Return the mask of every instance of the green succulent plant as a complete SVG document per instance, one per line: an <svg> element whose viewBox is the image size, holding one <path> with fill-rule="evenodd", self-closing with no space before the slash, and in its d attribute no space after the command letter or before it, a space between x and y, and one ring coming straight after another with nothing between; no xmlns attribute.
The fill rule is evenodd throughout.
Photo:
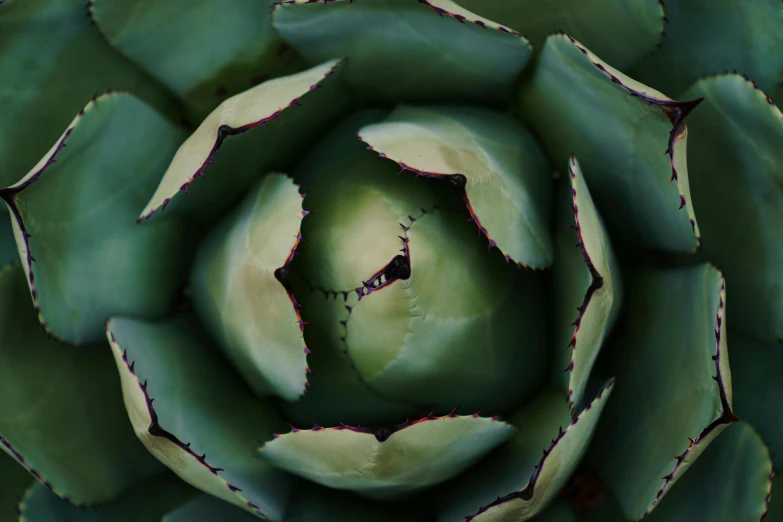
<svg viewBox="0 0 783 522"><path fill-rule="evenodd" d="M551 0L545 2L497 0L89 0L0 0L0 188L7 212L0 213L0 449L0 522L171 522L318 521L619 522L623 520L741 522L783 521L776 471L783 451L783 285L783 116L775 104L783 97L783 4L778 0Z"/></svg>

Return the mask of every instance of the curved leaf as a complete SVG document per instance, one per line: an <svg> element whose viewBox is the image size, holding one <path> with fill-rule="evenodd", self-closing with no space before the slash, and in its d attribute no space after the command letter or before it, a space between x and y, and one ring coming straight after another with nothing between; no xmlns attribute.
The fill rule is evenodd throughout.
<svg viewBox="0 0 783 522"><path fill-rule="evenodd" d="M103 36L111 45L145 70L185 101L194 117L199 121L213 109L227 96L236 94L271 77L293 72L299 67L299 59L283 42L271 26L272 0L241 0L232 2L230 8L213 0L183 0L160 2L153 0L89 0L88 11Z"/></svg>
<svg viewBox="0 0 783 522"><path fill-rule="evenodd" d="M51 334L72 343L95 342L103 337L103 325L111 313L125 313L143 317L156 317L165 313L177 290L189 247L185 231L180 222L157 223L145 229L134 226L135 217L183 135L150 107L128 94L112 93L97 98L82 109L54 146L25 177L9 188L0 191L0 195L12 213L15 237L40 321Z"/></svg>
<svg viewBox="0 0 783 522"><path fill-rule="evenodd" d="M304 331L305 340L312 353L307 356L311 370L308 392L296 402L282 402L281 407L292 422L303 424L313 422L323 425L349 424L378 425L395 423L407 417L422 417L430 410L380 396L357 378L356 370L344 353L344 327L339 323L347 317L347 308L356 305L358 293L350 289L398 254L401 246L399 220L421 206L431 206L437 198L428 184L410 180L402 185L390 163L376 161L373 154L363 150L355 135L359 128L382 117L381 110L362 110L347 118L315 145L294 171L295 179L307 194L303 205L310 213L302 222L303 241L298 245L289 276L298 301L302 304L302 318L308 323ZM355 207L368 206L365 221L350 219L349 210ZM358 182L364 177L373 179L377 184L369 187ZM365 238L372 238L372 248L365 248ZM345 248L333 248L338 244Z"/></svg>
<svg viewBox="0 0 783 522"><path fill-rule="evenodd" d="M85 16L84 0L7 0L0 3L0 85L0 161L4 167L0 171L0 187L5 187L19 179L44 155L74 116L93 96L111 89L127 89L172 117L177 114L174 98L153 80L106 44Z"/></svg>
<svg viewBox="0 0 783 522"><path fill-rule="evenodd" d="M705 101L691 114L689 121L693 134L689 147L691 180L693 189L695 209L704 222L702 251L706 258L721 268L730 282L733 307L732 326L762 338L783 340L783 205L783 114L755 85L736 75L727 75L701 80L687 91L687 97L704 97Z"/></svg>
<svg viewBox="0 0 783 522"><path fill-rule="evenodd" d="M477 521L526 521L538 515L554 500L580 462L590 442L597 422L612 390L613 381L609 381L579 415L571 421L568 406L561 394L554 390L547 391L529 405L513 415L511 421L520 428L513 439L489 457L478 467L458 480L456 486L446 490L439 502L438 522Z"/></svg>
<svg viewBox="0 0 783 522"><path fill-rule="evenodd" d="M676 102L626 76L599 59L574 39L565 35L552 35L545 43L530 76L519 93L518 108L522 117L530 121L558 166L572 153L578 158L594 199L616 244L625 244L629 249L638 248L691 253L697 246L699 233L692 207L686 163L687 127L681 122L697 102Z"/></svg>
<svg viewBox="0 0 783 522"><path fill-rule="evenodd" d="M0 267L19 261L19 253L14 236L13 227L11 221L11 216L5 207L0 206Z"/></svg>
<svg viewBox="0 0 783 522"><path fill-rule="evenodd" d="M49 491L41 484L35 484L27 490L19 505L19 522L159 522L162 515L175 506L194 496L196 491L171 473L164 473L134 486L119 498L109 503L87 508L67 504Z"/></svg>
<svg viewBox="0 0 783 522"><path fill-rule="evenodd" d="M438 209L418 215L396 236L403 254L376 268L376 275L369 274L360 280L368 283L358 290L363 294L344 319L344 347L360 378L383 396L429 407L436 406L447 410L459 405L470 412L481 409L492 414L511 408L533 395L540 388L546 369L546 348L543 310L540 305L543 288L540 277L505 262L499 252L486 252L483 241L463 215ZM370 221L367 213L353 213L350 217L360 223ZM378 213L379 207L356 200L366 209ZM406 276L395 277L398 260ZM324 217L316 213L312 221Z"/></svg>
<svg viewBox="0 0 783 522"><path fill-rule="evenodd" d="M135 482L161 470L159 464L149 457L138 442L123 412L118 380L112 367L111 359L104 346L68 347L47 338L38 323L28 297L22 269L16 264L0 269L0 397L0 448L10 455L47 487L70 502L84 504L109 501Z"/></svg>
<svg viewBox="0 0 783 522"><path fill-rule="evenodd" d="M725 331L725 286L720 273L708 264L688 268L641 271L632 274L627 287L635 289L630 292L618 335L610 348L611 372L617 376L616 397L608 406L596 433L589 460L591 465L614 491L627 518L638 519L648 514L719 433L730 423L737 420L731 409L732 390Z"/></svg>
<svg viewBox="0 0 783 522"><path fill-rule="evenodd" d="M774 478L771 483L772 485L772 497L767 499L768 505L768 509L767 516L764 520L764 522L779 522L783 521L783 494L783 477L778 476Z"/></svg>
<svg viewBox="0 0 783 522"><path fill-rule="evenodd" d="M193 317L183 316L165 323L150 323L124 318L112 318L107 325L107 333L121 379L126 409L137 436L152 454L184 480L195 487L253 513L277 521L281 520L294 483L293 478L252 457L252 451L258 440L269 438L282 424L272 406L257 399L242 385L240 379L218 356Z"/></svg>
<svg viewBox="0 0 783 522"><path fill-rule="evenodd" d="M30 484L32 480L28 472L12 458L0 453L0 522L18 522L17 510L20 499Z"/></svg>
<svg viewBox="0 0 783 522"><path fill-rule="evenodd" d="M469 223L452 184L416 179L409 173L397 174L392 162L378 160L355 139L356 129L341 127L297 169L305 174L297 177L308 194L304 206L313 213L303 221L302 235L306 241L292 266L292 274L304 281L303 293L318 293L322 299L310 299L303 309L303 320L313 324L305 329L305 336L314 355L325 351L347 360L344 375L386 398L431 409L434 405L448 411L458 404L471 412L481 408L494 414L514 406L534 392L542 382L545 359L542 308L538 305L541 279L506 262L498 251L486 252L486 243ZM313 362L314 382L320 371ZM308 334L308 328L324 335ZM352 422L338 415L337 421Z"/></svg>
<svg viewBox="0 0 783 522"><path fill-rule="evenodd" d="M700 77L734 70L755 80L766 91L772 89L783 72L783 10L778 0L757 0L750 2L739 0L689 0L666 2L665 14L668 21L661 45L633 68L631 75L640 81L676 97Z"/></svg>
<svg viewBox="0 0 783 522"><path fill-rule="evenodd" d="M343 79L357 96L382 101L415 100L462 100L501 102L507 97L511 83L527 62L531 52L530 44L519 34L461 8L451 0L363 0L356 2L345 0L288 0L275 7L273 25L311 64L332 58L346 56L350 58Z"/></svg>
<svg viewBox="0 0 783 522"><path fill-rule="evenodd" d="M562 200L562 216L556 237L556 263L553 270L555 297L556 345L559 351L555 358L554 375L557 382L561 382L568 392L571 409L582 409L585 398L584 394L593 365L610 329L618 314L621 299L620 274L612 247L600 216L596 209L576 158L572 155L568 163L570 192Z"/></svg>
<svg viewBox="0 0 783 522"><path fill-rule="evenodd" d="M366 126L359 130L359 137L383 158L389 158L406 170L428 177L447 179L461 187L463 198L474 222L489 241L490 246L496 246L509 258L526 267L542 268L551 265L553 257L551 237L549 233L551 180L548 163L532 135L519 123L503 115L482 109L467 107L428 107L398 106L383 122Z"/></svg>
<svg viewBox="0 0 783 522"><path fill-rule="evenodd" d="M460 5L480 15L502 23L526 36L535 47L541 46L550 34L561 31L573 36L616 67L623 71L659 45L664 27L664 11L663 2L643 0L558 0L543 2L497 0L454 0Z"/></svg>
<svg viewBox="0 0 783 522"><path fill-rule="evenodd" d="M140 220L146 219L159 209L164 210L174 197L181 192L191 196L186 202L182 196L172 207L173 212L185 214L201 222L208 222L236 201L258 178L259 173L275 169L285 168L297 155L300 142L307 143L309 136L316 136L321 127L345 107L345 100L334 84L321 92L310 93L321 87L326 77L332 75L340 64L336 59L305 71L268 81L224 101L208 115L191 136L179 147L157 188L140 215ZM266 128L265 132L247 132L259 126ZM290 114L292 118L275 123L281 116ZM192 186L196 177L204 178ZM209 168L213 161L217 161L214 167ZM219 150L224 152L215 159ZM300 105L304 105L305 109L296 109Z"/></svg>
<svg viewBox="0 0 783 522"><path fill-rule="evenodd" d="M333 488L348 490L376 499L388 499L409 494L440 483L465 470L489 451L513 436L513 427L494 419L452 414L444 417L432 416L398 426L390 430L375 430L342 426L331 428L316 427L310 430L293 429L290 433L278 435L259 449L259 457L271 464L314 482Z"/></svg>
<svg viewBox="0 0 783 522"><path fill-rule="evenodd" d="M776 414L776 405L783 402L783 383L780 378L780 369L783 365L783 343L759 340L733 329L729 331L733 348L731 360L732 380L734 391L734 403L736 414L741 418L748 421L759 433L767 446L769 446L776 469L783 469L783 416Z"/></svg>
<svg viewBox="0 0 783 522"><path fill-rule="evenodd" d="M767 501L771 490L772 468L769 452L754 429L746 422L738 422L731 425L720 435L691 467L666 498L646 520L650 522L688 522L698 520L714 522L763 522L767 511Z"/></svg>
<svg viewBox="0 0 783 522"><path fill-rule="evenodd" d="M287 273L301 236L299 230L303 215L302 198L296 185L282 174L269 174L247 197L236 211L213 230L199 249L191 275L193 302L203 322L210 330L254 391L259 395L277 395L287 400L294 400L303 394L307 380L306 348L302 333L304 325L299 316L299 306L287 280Z"/></svg>

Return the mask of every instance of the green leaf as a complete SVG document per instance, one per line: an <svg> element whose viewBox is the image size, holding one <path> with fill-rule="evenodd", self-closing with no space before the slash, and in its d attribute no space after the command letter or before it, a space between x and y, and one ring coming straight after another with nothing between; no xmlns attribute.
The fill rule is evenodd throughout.
<svg viewBox="0 0 783 522"><path fill-rule="evenodd" d="M736 75L727 75L701 80L687 91L686 97L704 97L705 101L688 118L693 135L689 145L690 168L695 210L702 220L702 251L706 259L721 267L731 284L732 310L732 327L762 338L783 340L783 211L783 114L755 85Z"/></svg>
<svg viewBox="0 0 783 522"><path fill-rule="evenodd" d="M509 258L526 267L543 268L552 264L553 254L552 241L549 233L551 177L548 163L531 133L519 123L502 114L471 107L428 107L398 106L383 122L363 127L358 136L383 158L388 158L415 174L452 181L461 188L462 196L475 223L489 241L490 246L496 246Z"/></svg>
<svg viewBox="0 0 783 522"><path fill-rule="evenodd" d="M526 521L542 512L556 497L580 462L589 444L597 422L613 388L613 381L609 381L577 417L571 420L568 405L558 390L548 390L512 416L511 421L519 430L511 440L488 457L478 466L458 479L454 485L444 489L438 502L438 522L479 521Z"/></svg>
<svg viewBox="0 0 783 522"><path fill-rule="evenodd" d="M687 128L681 121L697 102L676 102L626 76L599 59L574 39L565 35L552 35L544 44L534 68L521 90L518 102L519 113L535 128L556 165L564 169L564 158L573 153L578 158L593 197L615 243L625 245L630 249L638 248L691 253L698 245L698 230L691 201L686 163Z"/></svg>
<svg viewBox="0 0 783 522"><path fill-rule="evenodd" d="M368 387L366 383L359 379L355 368L344 353L345 345L341 339L346 331L336 318L347 315L345 306L354 306L357 299L354 293L344 301L342 296L326 299L321 292L297 293L297 300L302 303L302 318L309 323L305 330L305 340L312 351L308 356L308 362L313 374L308 376L309 386L304 396L295 402L281 401L280 407L291 422L304 426L312 422L322 425L336 425L342 422L354 425L379 425L397 422L407 417L419 417L427 414L426 407L418 406L384 397Z"/></svg>
<svg viewBox="0 0 783 522"><path fill-rule="evenodd" d="M48 150L74 116L95 94L118 88L131 90L142 99L170 115L175 115L174 98L153 80L106 44L85 16L84 0L5 0L0 7L0 95L0 161L4 167L0 171L0 187L8 186L24 175Z"/></svg>
<svg viewBox="0 0 783 522"><path fill-rule="evenodd" d="M13 459L0 452L0 522L18 522L17 510L19 502L23 494L30 484L32 480L28 472Z"/></svg>
<svg viewBox="0 0 783 522"><path fill-rule="evenodd" d="M260 396L273 394L287 400L294 400L303 394L307 380L306 349L302 332L304 325L299 316L299 306L286 276L301 236L299 230L303 215L302 198L296 185L283 174L269 174L246 198L236 211L212 230L199 249L191 275L191 286L194 304L202 320L254 391Z"/></svg>
<svg viewBox="0 0 783 522"><path fill-rule="evenodd" d="M290 272L303 281L303 293L320 293L320 299L310 299L303 308L303 319L313 325L305 328L305 337L313 354L313 379L318 378L315 357L324 351L348 359L347 379L358 380L387 399L449 410L460 404L468 413L480 409L494 413L513 407L539 388L545 375L545 356L541 278L506 262L499 250L487 251L486 241L477 233L451 184L429 179L416 180L410 172L398 174L394 162L377 160L377 155L364 149L347 123L336 131L297 169L306 196L304 207L313 213L303 220L302 236L305 240ZM315 329L327 335L308 335L308 329Z"/></svg>
<svg viewBox="0 0 783 522"><path fill-rule="evenodd" d="M733 70L748 75L766 91L772 89L783 72L783 10L778 0L758 0L751 2L740 0L681 0L666 3L665 12L668 23L660 46L634 67L631 74L635 78L673 96L677 96L700 77Z"/></svg>
<svg viewBox="0 0 783 522"><path fill-rule="evenodd" d="M650 522L688 522L700 520L714 522L763 522L767 509L767 501L772 485L772 463L767 449L758 435L748 423L738 422L731 425L720 435L691 467L667 497L646 520Z"/></svg>
<svg viewBox="0 0 783 522"><path fill-rule="evenodd" d="M558 500L560 501L555 501L542 513L534 518L535 522L577 522L577 519L572 509L566 500Z"/></svg>
<svg viewBox="0 0 783 522"><path fill-rule="evenodd" d="M41 329L29 300L23 270L16 264L0 268L0 397L0 447L58 495L76 504L89 504L111 500L136 481L148 477L161 469L137 441L123 411L118 379L113 369L111 358L103 345L72 348L48 338Z"/></svg>
<svg viewBox="0 0 783 522"><path fill-rule="evenodd" d="M304 483L292 499L285 517L285 522L397 522L401 521L410 522L423 522L431 520L429 497L425 494L420 497L403 499L399 502L375 502L355 495L321 487L310 483Z"/></svg>
<svg viewBox="0 0 783 522"><path fill-rule="evenodd" d="M594 362L618 314L621 299L620 274L613 250L601 218L596 209L576 158L571 156L568 166L570 191L561 199L562 216L556 237L555 256L557 260L553 270L555 297L556 345L558 349L553 370L556 382L560 382L568 392L571 409L581 409L586 398L584 394Z"/></svg>
<svg viewBox="0 0 783 522"><path fill-rule="evenodd" d="M157 210L163 210L179 192L191 196L176 198L170 213L184 214L201 223L211 223L240 197L258 180L259 174L270 170L285 169L301 154L301 147L321 132L332 117L344 110L346 102L335 81L325 83L325 78L333 74L342 62L333 60L302 72L264 82L224 101L208 115L195 131L178 149L153 195L141 213L140 220L149 218ZM196 176L204 178L193 185ZM258 127L264 127L263 133Z"/></svg>
<svg viewBox="0 0 783 522"><path fill-rule="evenodd" d="M187 257L188 242L181 223L173 221L144 228L134 226L135 217L182 138L182 134L150 107L127 93L112 93L97 98L82 109L52 148L25 177L0 194L13 215L14 234L40 321L51 334L71 343L95 342L103 338L103 324L111 313L124 313L142 317L155 317L165 313L176 292Z"/></svg>
<svg viewBox="0 0 783 522"><path fill-rule="evenodd" d="M779 522L783 521L783 493L783 477L778 476L772 480L772 493L771 498L768 498L768 510L767 517L763 520L766 522Z"/></svg>
<svg viewBox="0 0 783 522"><path fill-rule="evenodd" d="M505 100L512 82L527 62L531 52L530 44L519 34L461 8L451 0L432 0L417 2L410 0L364 0L353 2L346 0L329 1L291 0L274 7L273 24L277 31L312 64L331 58L345 56L350 57L343 80L358 97L379 101L420 100L466 100L498 103Z"/></svg>
<svg viewBox="0 0 783 522"><path fill-rule="evenodd" d="M210 495L205 494L201 494L189 500L166 514L159 522L258 522L257 517L238 507Z"/></svg>
<svg viewBox="0 0 783 522"><path fill-rule="evenodd" d="M121 378L126 409L137 435L150 453L170 468L181 478L195 487L253 513L277 521L281 519L294 482L292 477L252 457L252 453L259 440L268 439L282 424L272 406L254 397L234 371L223 362L194 318L190 316L181 316L168 322L152 323L123 318L112 318L107 325L107 334Z"/></svg>
<svg viewBox="0 0 783 522"><path fill-rule="evenodd" d="M88 10L103 36L111 45L145 70L185 101L198 122L220 103L226 96L236 94L269 78L293 72L299 65L299 58L284 44L271 25L272 0L241 0L233 2L230 7L213 0L181 0L161 2L153 0L89 0Z"/></svg>
<svg viewBox="0 0 783 522"><path fill-rule="evenodd" d="M719 433L736 418L731 411L732 390L725 330L725 286L720 273L708 264L688 268L640 271L630 274L628 300L618 327L618 335L609 348L610 371L617 376L616 397L608 406L597 431L589 459L591 465L616 494L626 518L636 520L648 514Z"/></svg>
<svg viewBox="0 0 783 522"><path fill-rule="evenodd" d="M457 4L478 14L504 24L528 37L534 46L541 46L549 35L556 32L564 32L573 36L616 67L625 70L655 48L660 42L664 26L664 14L663 3L645 0L558 0L543 2L496 0L455 0Z"/></svg>
<svg viewBox="0 0 783 522"><path fill-rule="evenodd" d="M80 507L65 503L41 484L36 484L29 488L19 505L20 515L19 522L159 522L162 515L174 507L194 496L198 492L170 473L164 473L136 485L119 498L109 503L91 507Z"/></svg>
<svg viewBox="0 0 783 522"><path fill-rule="evenodd" d="M376 430L343 426L331 428L316 427L310 430L299 430L295 428L287 434L278 435L259 449L259 457L266 462L309 480L332 488L352 491L376 499L389 499L410 494L440 483L462 472L493 448L510 438L514 431L511 426L491 418L451 414L443 417L431 416L387 430Z"/></svg>
<svg viewBox="0 0 783 522"><path fill-rule="evenodd" d="M759 340L732 328L729 332L733 348L731 362L735 412L741 418L751 423L771 450L776 469L783 469L783 416L776 414L774 406L783 402L783 383L780 378L780 369L783 365L783 343Z"/></svg>
<svg viewBox="0 0 783 522"><path fill-rule="evenodd" d="M349 424L376 425L398 422L407 417L421 417L430 410L380 396L357 378L356 369L344 353L344 327L339 323L347 314L346 306L354 306L358 298L357 292L346 288L357 285L357 275L366 278L400 251L399 222L384 223L382 210L391 205L389 195L397 195L395 170L373 158L373 154L363 150L355 134L362 125L379 120L384 114L379 110L364 110L349 116L312 148L293 173L307 195L303 206L313 213L302 221L304 241L298 245L289 276L298 302L302 304L302 317L308 324L304 332L305 340L312 353L307 357L311 370L308 392L296 402L281 402L281 407L291 421L302 425L312 422L323 425ZM355 179L369 172L381 184L375 200L365 193L367 204L379 204L379 212L368 214L373 218L365 223L373 231L368 235L357 234L351 226L362 223L347 218L342 213L354 205L349 189L354 187L363 192ZM436 198L420 184L410 183L402 186L411 188L405 196L413 209L425 205L430 206ZM345 294L325 293L330 281L337 285L346 285ZM364 237L372 237L373 249L363 248ZM329 222L335 218L341 226L329 226ZM332 248L336 244L345 245L345 249ZM398 213L406 212L410 208L399 208ZM335 183L335 179L344 179L343 183ZM313 221L316 214L323 218ZM308 270L310 262L315 269Z"/></svg>
<svg viewBox="0 0 783 522"><path fill-rule="evenodd" d="M14 236L11 220L11 216L7 209L0 206L0 267L19 261L19 255Z"/></svg>

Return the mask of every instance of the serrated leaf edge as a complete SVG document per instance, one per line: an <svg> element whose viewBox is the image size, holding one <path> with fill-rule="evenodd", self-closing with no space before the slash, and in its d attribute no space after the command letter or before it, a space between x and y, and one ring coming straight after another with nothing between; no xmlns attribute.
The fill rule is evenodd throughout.
<svg viewBox="0 0 783 522"><path fill-rule="evenodd" d="M476 512L470 515L464 517L466 522L471 522L477 517L494 507L516 499L520 499L524 501L528 501L532 499L535 487L543 467L549 457L554 449L566 436L570 432L571 428L577 424L583 415L590 411L603 397L604 393L610 393L616 379L612 378L605 383L593 399L582 411L578 416L574 417L569 426L564 430L560 426L558 434L551 442L548 448L543 450L543 455L538 464L534 466L534 471L527 485L521 490L503 496L499 496L496 500L484 506L478 508Z"/></svg>
<svg viewBox="0 0 783 522"><path fill-rule="evenodd" d="M210 151L200 167L187 179L174 194L163 199L161 203L147 212L140 215L136 222L138 224L148 219L158 210L162 213L176 195L183 192L188 196L188 187L198 177L205 177L205 170L211 164L221 148L223 142L227 137L243 133L260 125L264 127L273 120L279 120L282 113L287 109L301 105L300 98L310 92L322 87L321 82L328 77L333 75L341 65L348 60L343 58L336 61L332 67L315 83L310 86L308 91L302 95L294 98L284 107L278 109L271 114L265 117L238 127L232 127L226 124L221 125L217 130L214 143ZM240 96L245 93L240 93L234 96ZM232 99L232 97L224 101L224 103ZM220 106L214 110L219 110Z"/></svg>
<svg viewBox="0 0 783 522"><path fill-rule="evenodd" d="M219 474L223 469L210 465L206 459L206 454L199 455L190 448L191 443L184 443L173 434L160 426L157 413L153 406L154 398L150 397L147 391L148 384L147 379L142 384L135 372L135 361L130 361L126 350L121 347L111 331L110 320L105 324L107 338L112 347L122 353L122 359L128 371L134 378L143 394L151 421L147 431L150 436L164 438L177 446L186 454L198 462L224 483L227 488L258 515L267 520L266 516L258 506L240 494L242 490L225 480Z"/></svg>
<svg viewBox="0 0 783 522"><path fill-rule="evenodd" d="M65 344L74 344L54 334L48 327L41 311L33 270L33 263L36 261L30 250L29 238L31 237L25 226L16 202L17 195L37 180L49 166L56 162L56 157L67 145L68 138L87 112L97 107L99 102L116 95L123 95L127 91L119 90L109 90L100 95L95 94L92 98L79 112L56 143L38 164L41 167L35 168L14 185L0 190L0 197L5 203L13 219L11 220L18 249L28 284L34 308L44 332L50 339L54 339Z"/></svg>

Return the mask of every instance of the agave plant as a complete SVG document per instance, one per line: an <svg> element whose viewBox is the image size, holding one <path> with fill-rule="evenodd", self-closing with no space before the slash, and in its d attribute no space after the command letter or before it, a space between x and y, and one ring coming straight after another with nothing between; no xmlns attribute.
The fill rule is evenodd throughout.
<svg viewBox="0 0 783 522"><path fill-rule="evenodd" d="M783 505L770 500L783 449L783 345L783 116L774 103L783 97L783 4L778 0L601 0L529 2L494 0L89 0L0 0L0 188L7 210L0 218L0 435L0 521L48 522L329 521L617 522L625 520L742 522L783 521Z"/></svg>

